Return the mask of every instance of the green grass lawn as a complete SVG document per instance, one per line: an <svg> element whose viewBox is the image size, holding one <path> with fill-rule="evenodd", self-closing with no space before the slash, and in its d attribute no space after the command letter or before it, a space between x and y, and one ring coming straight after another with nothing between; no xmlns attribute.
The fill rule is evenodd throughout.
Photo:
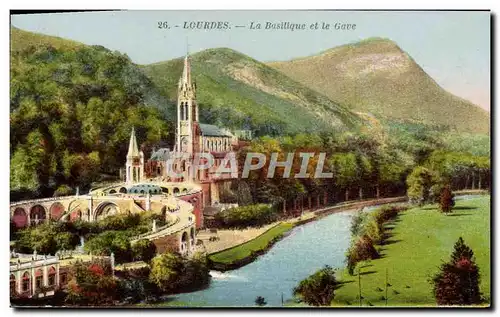
<svg viewBox="0 0 500 317"><path fill-rule="evenodd" d="M457 201L453 214L447 216L439 213L436 205L415 208L404 212L392 223L386 226L388 231L391 235L387 240L389 244L380 247L382 258L370 261L361 270L361 285L363 301L363 306L385 306L385 301L381 298L385 293L384 286L385 282L386 268L388 273L388 306L406 306L410 305L427 306L436 306L432 293L432 286L428 281L438 270L441 263L449 260L455 242L461 236L474 252L476 263L479 267L481 276L480 290L485 298L490 299L490 196L466 201ZM346 270L338 274L344 283L337 291L333 304L335 306L359 306L358 291L358 276L349 276Z"/></svg>
<svg viewBox="0 0 500 317"><path fill-rule="evenodd" d="M292 228L293 224L283 222L270 229L258 237L247 242L227 250L216 253L209 256L209 259L216 262L227 264L237 261L250 256L252 252L259 251L265 249L273 239L283 234Z"/></svg>

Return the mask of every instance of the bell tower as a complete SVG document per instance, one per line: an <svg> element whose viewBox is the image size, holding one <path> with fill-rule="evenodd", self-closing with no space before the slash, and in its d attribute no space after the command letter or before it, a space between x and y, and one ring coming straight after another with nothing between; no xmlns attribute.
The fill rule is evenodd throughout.
<svg viewBox="0 0 500 317"><path fill-rule="evenodd" d="M192 82L191 75L191 68L189 55L186 55L184 59L184 66L182 75L179 81L178 88L177 117L176 151L179 152L189 153L191 154L196 151L195 146L194 146L199 117L198 108L196 101L196 85Z"/></svg>

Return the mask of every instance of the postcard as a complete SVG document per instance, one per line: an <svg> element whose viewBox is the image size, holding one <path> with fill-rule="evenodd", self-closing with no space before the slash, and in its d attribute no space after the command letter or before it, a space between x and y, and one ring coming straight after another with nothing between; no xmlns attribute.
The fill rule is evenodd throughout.
<svg viewBox="0 0 500 317"><path fill-rule="evenodd" d="M491 307L491 136L490 115L491 15L490 11L128 11L48 12L44 13L12 12L10 23L10 295L11 307L74 307L181 308L185 307L288 308Z"/></svg>

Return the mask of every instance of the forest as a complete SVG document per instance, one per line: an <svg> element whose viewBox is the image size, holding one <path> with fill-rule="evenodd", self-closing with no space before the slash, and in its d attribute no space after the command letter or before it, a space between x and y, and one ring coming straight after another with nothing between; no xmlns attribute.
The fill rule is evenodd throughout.
<svg viewBox="0 0 500 317"><path fill-rule="evenodd" d="M64 193L77 187L87 188L104 174L116 175L125 158L131 130L134 126L138 137L144 146L156 144L172 136L170 122L156 105L161 104L161 96L154 93L155 89L147 77L133 65L127 56L112 52L102 47L79 47L74 49L58 50L49 45L28 46L19 52L12 52L11 65L10 132L10 182L13 199L18 195L47 196L58 190Z"/></svg>

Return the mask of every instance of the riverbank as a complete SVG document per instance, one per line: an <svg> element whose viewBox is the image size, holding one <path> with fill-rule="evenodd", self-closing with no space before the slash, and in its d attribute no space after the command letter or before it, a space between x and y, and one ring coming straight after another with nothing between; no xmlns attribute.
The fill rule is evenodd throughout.
<svg viewBox="0 0 500 317"><path fill-rule="evenodd" d="M490 301L490 196L486 196L468 200L457 200L452 214L444 215L438 211L437 205L430 205L411 209L401 213L398 219L391 225L386 226L391 236L385 245L381 246L381 258L367 262L362 268L361 281L362 306L385 306L385 280L387 272L389 286L387 306L436 306L429 278L436 273L440 264L449 259L454 244L460 236L473 249L477 264L480 270L481 278L480 288L483 296ZM337 291L332 306L359 306L359 297L358 276L351 276L344 270L339 273L339 277L343 284Z"/></svg>
<svg viewBox="0 0 500 317"><path fill-rule="evenodd" d="M285 234L295 226L291 223L285 221L274 226L259 236L245 243L229 249L209 255L208 258L209 267L215 270L224 272L230 270L234 270L252 262L259 256L263 254L272 247L272 245L278 241L283 237L287 235Z"/></svg>
<svg viewBox="0 0 500 317"><path fill-rule="evenodd" d="M266 253L275 243L284 237L294 227L308 223L337 212L346 211L352 211L366 207L406 201L406 197L396 197L392 198L385 198L348 202L311 211L304 212L302 216L289 219L285 221L273 223L269 229L252 239L248 241L217 252L212 253L207 256L210 268L219 271L223 272L236 269L253 262L261 255Z"/></svg>

